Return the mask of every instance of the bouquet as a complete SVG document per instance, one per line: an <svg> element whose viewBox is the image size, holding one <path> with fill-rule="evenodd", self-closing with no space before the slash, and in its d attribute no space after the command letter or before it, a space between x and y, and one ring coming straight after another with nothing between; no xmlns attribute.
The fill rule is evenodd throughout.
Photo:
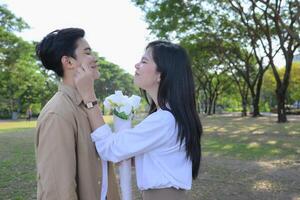
<svg viewBox="0 0 300 200"><path fill-rule="evenodd" d="M132 119L136 110L140 106L141 97L134 95L130 97L123 95L122 91L115 91L115 93L105 98L104 103L104 107L109 110L112 110L113 114L113 119L114 131L117 132L121 130L127 129L131 128ZM131 181L131 159L127 160L121 161L119 168L119 174L121 193L122 200L132 200Z"/></svg>

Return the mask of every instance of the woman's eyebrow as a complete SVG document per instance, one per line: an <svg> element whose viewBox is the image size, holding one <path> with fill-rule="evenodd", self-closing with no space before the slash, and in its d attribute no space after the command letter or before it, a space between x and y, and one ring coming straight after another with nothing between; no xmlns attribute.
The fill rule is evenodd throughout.
<svg viewBox="0 0 300 200"><path fill-rule="evenodd" d="M148 58L143 56L142 59L142 60L146 60L149 61L149 59Z"/></svg>

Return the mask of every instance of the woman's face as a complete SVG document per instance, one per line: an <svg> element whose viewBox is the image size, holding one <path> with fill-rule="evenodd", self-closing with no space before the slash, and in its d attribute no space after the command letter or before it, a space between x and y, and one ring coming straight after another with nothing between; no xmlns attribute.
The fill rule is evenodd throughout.
<svg viewBox="0 0 300 200"><path fill-rule="evenodd" d="M135 66L136 69L134 79L134 84L138 86L138 87L147 91L153 90L158 88L160 80L160 72L157 71L157 67L152 57L152 52L151 48L147 48L141 60Z"/></svg>

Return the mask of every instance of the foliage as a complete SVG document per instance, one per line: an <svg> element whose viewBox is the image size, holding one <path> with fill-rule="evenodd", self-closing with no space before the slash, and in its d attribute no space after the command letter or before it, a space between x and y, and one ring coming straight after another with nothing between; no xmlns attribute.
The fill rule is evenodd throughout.
<svg viewBox="0 0 300 200"><path fill-rule="evenodd" d="M159 38L167 39L179 42L188 50L191 55L197 88L197 94L208 93L205 78L205 74L211 74L210 71L216 71L221 74L221 72L235 76L235 80L244 80L247 85L243 84L238 87L245 106L245 101L247 103L248 87L252 98L253 116L259 116L259 105L265 105L260 103L260 93L264 74L270 65L273 70L273 75L277 83L277 93L276 97L279 101L284 102L285 96L285 91L288 85L290 70L290 62L296 49L299 45L299 10L300 6L298 0L280 1L266 1L260 0L256 1L236 0L232 1L224 0L219 0L215 1L209 0L201 1L161 0L157 1L147 0L132 0L135 4L142 9L145 14L145 19L152 34ZM274 57L280 50L283 54L286 61L286 70L281 82L278 78L274 64ZM279 121L284 121L284 116L279 116ZM225 95L226 91L218 94ZM205 101L210 98L205 96ZM237 85L239 81L234 81ZM208 79L214 79L212 76ZM278 105L282 106L282 102Z"/></svg>
<svg viewBox="0 0 300 200"><path fill-rule="evenodd" d="M99 65L100 63L100 77L95 83L95 91L98 98L103 102L104 98L112 94L117 90L121 90L124 94L130 96L130 95L139 93L138 88L133 85L133 76L126 72L118 66L108 61L107 62L105 58L99 56L98 61Z"/></svg>
<svg viewBox="0 0 300 200"><path fill-rule="evenodd" d="M0 5L0 73L0 118L6 118L11 117L15 113L19 115L26 112L29 107L32 107L33 114L36 115L40 112L40 110L54 94L57 90L59 80L54 73L45 69L39 61L37 61L35 54L35 48L36 42L30 43L15 35L18 32L30 27L21 18L17 17L7 9L4 5ZM99 58L101 75L100 79L95 82L97 97L102 99L116 90L122 90L126 94L131 94L139 92L133 85L133 79L131 75L127 73L118 66L105 60L104 58Z"/></svg>
<svg viewBox="0 0 300 200"><path fill-rule="evenodd" d="M39 101L39 95L43 89L44 78L41 74L34 58L34 45L25 41L21 38L17 37L13 31L20 31L29 26L20 18L15 17L6 7L0 5L0 22L2 25L0 28L0 72L1 70L0 81L1 86L0 91L1 102L0 107L0 114L10 114L13 112L24 112L30 104Z"/></svg>
<svg viewBox="0 0 300 200"><path fill-rule="evenodd" d="M289 87L287 93L287 104L290 105L294 103L295 101L299 101L300 99L300 62L294 62L292 66ZM275 91L276 87L276 81L273 75L273 73L270 68L266 73L264 78L262 92L262 99L264 102L268 102L270 106L274 108L276 105L276 95L274 91ZM284 68L278 68L277 70L281 79L284 75Z"/></svg>

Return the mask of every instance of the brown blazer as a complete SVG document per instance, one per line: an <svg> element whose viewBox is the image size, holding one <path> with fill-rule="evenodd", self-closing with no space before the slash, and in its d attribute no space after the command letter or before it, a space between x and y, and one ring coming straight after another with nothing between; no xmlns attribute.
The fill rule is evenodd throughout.
<svg viewBox="0 0 300 200"><path fill-rule="evenodd" d="M37 200L45 200L100 200L102 176L102 170L101 161L91 140L90 134L92 131L86 114L83 109L82 99L75 89L66 85L60 84L58 91L46 105L41 112L37 122L36 143L37 177ZM109 186L107 199L112 200L120 200L119 191L112 163L109 163Z"/></svg>

